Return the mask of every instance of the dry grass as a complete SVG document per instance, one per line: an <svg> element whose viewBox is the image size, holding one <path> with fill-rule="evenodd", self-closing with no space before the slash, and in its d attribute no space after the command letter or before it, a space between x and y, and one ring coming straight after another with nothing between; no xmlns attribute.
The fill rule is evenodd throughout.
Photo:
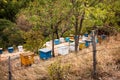
<svg viewBox="0 0 120 80"><path fill-rule="evenodd" d="M77 54L74 54L72 53L68 55L62 56L58 56L45 61L41 60L40 61L38 56L35 57L35 64L29 67L21 67L20 64L20 60L18 59L11 61L12 65L12 75L13 80L50 80L51 75L49 73L49 67L53 64L54 64L59 61L59 65L61 66L65 66L67 63L70 66L68 70L61 70L61 71L65 72L64 76L62 77L66 77L61 79L65 80L92 80L92 71L93 65L92 67L93 62L92 55L92 47L90 47L81 51ZM97 50L100 50L98 51L97 52L97 76L98 80L119 80L120 78L120 41L115 41L113 36L109 41L109 42L104 41L101 45L97 44ZM8 67L6 62L2 63L0 63L0 80L7 80L8 76L8 72L7 67ZM52 70L53 72L54 70L56 74L57 72L53 67ZM59 71L59 68L56 69ZM116 39L119 40L120 40L120 39Z"/></svg>

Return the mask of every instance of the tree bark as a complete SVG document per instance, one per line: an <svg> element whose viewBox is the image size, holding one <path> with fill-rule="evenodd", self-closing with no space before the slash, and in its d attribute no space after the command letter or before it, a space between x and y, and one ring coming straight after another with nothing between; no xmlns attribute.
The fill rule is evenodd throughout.
<svg viewBox="0 0 120 80"><path fill-rule="evenodd" d="M93 79L96 79L96 66L97 62L96 57L96 48L95 35L95 30L93 30L92 33L92 39L93 51Z"/></svg>
<svg viewBox="0 0 120 80"><path fill-rule="evenodd" d="M58 40L59 38L58 29L58 25L56 26L55 27L55 33Z"/></svg>
<svg viewBox="0 0 120 80"><path fill-rule="evenodd" d="M52 34L52 56L55 57L54 48L54 30L52 29L54 29L52 25L51 24Z"/></svg>
<svg viewBox="0 0 120 80"><path fill-rule="evenodd" d="M80 36L82 28L82 24L84 20L85 11L84 11L81 17L80 21L79 30L78 31Z"/></svg>
<svg viewBox="0 0 120 80"><path fill-rule="evenodd" d="M75 30L75 38L74 36L75 40L75 53L79 52L78 51L78 35L77 37L78 33L78 16L76 14L75 18L76 17Z"/></svg>
<svg viewBox="0 0 120 80"><path fill-rule="evenodd" d="M84 18L85 14L85 10L84 10L81 16L80 23L79 23L78 22L79 18L78 20L78 16L77 14L76 18L75 31L75 52L77 53L78 46L79 42L79 37L82 29L82 25ZM84 6L86 6L86 3L84 3ZM78 23L79 25L78 27Z"/></svg>

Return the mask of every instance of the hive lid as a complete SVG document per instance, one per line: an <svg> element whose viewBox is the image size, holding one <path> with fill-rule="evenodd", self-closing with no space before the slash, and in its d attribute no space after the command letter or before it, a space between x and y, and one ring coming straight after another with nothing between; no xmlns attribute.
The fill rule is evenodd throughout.
<svg viewBox="0 0 120 80"><path fill-rule="evenodd" d="M3 48L0 48L1 51Z"/></svg>
<svg viewBox="0 0 120 80"><path fill-rule="evenodd" d="M69 37L66 37L66 39L69 39Z"/></svg>
<svg viewBox="0 0 120 80"><path fill-rule="evenodd" d="M23 53L20 55L27 56L34 55L34 53L28 52L24 53Z"/></svg>
<svg viewBox="0 0 120 80"><path fill-rule="evenodd" d="M79 43L86 43L83 41L79 41Z"/></svg>
<svg viewBox="0 0 120 80"><path fill-rule="evenodd" d="M19 46L17 47L24 47L21 45Z"/></svg>
<svg viewBox="0 0 120 80"><path fill-rule="evenodd" d="M65 39L62 37L58 38L61 39Z"/></svg>
<svg viewBox="0 0 120 80"><path fill-rule="evenodd" d="M59 41L59 39L55 39L55 41Z"/></svg>
<svg viewBox="0 0 120 80"><path fill-rule="evenodd" d="M13 47L8 47L8 49L13 49Z"/></svg>
<svg viewBox="0 0 120 80"><path fill-rule="evenodd" d="M41 48L43 49L39 49L39 51L46 52L48 52L52 50L48 48Z"/></svg>
<svg viewBox="0 0 120 80"><path fill-rule="evenodd" d="M68 48L68 46L59 46L61 47L57 47L60 48Z"/></svg>
<svg viewBox="0 0 120 80"><path fill-rule="evenodd" d="M93 41L89 39L90 40L85 40L87 41L91 41L89 42Z"/></svg>

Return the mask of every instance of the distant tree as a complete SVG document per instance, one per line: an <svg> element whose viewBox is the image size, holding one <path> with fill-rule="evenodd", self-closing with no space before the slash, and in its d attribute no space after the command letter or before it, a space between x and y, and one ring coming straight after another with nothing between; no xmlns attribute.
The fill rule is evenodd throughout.
<svg viewBox="0 0 120 80"><path fill-rule="evenodd" d="M2 19L0 19L0 35L1 33L0 40L0 47L5 48L9 47L10 46L14 46L12 45L18 46L19 44L23 44L24 42L22 37L21 34L20 30L17 28L15 24L8 20Z"/></svg>
<svg viewBox="0 0 120 80"><path fill-rule="evenodd" d="M30 1L33 1L31 0L0 0L0 18L4 18L9 20L13 22L15 22L16 16L16 15L19 11L22 7L23 8L27 7Z"/></svg>
<svg viewBox="0 0 120 80"><path fill-rule="evenodd" d="M103 1L99 0L70 0L72 5L72 13L73 15L71 16L72 24L74 25L75 33L75 52L77 52L79 40L79 35L86 32L88 30L87 28L89 27L93 27L95 26L99 28L100 27L105 27L103 26L107 23L110 23L112 19L113 21L114 19L114 12L109 9L113 9L109 6L111 5L111 1L101 0ZM114 0L112 4L116 3L114 2ZM90 28L88 29L92 29L93 28ZM109 4L107 3L108 1L109 3Z"/></svg>
<svg viewBox="0 0 120 80"><path fill-rule="evenodd" d="M28 19L27 21L28 18L23 14L22 14L18 16L16 20L17 27L23 31L30 31L28 30L32 29L33 25L32 24Z"/></svg>
<svg viewBox="0 0 120 80"><path fill-rule="evenodd" d="M26 48L24 49L37 53L40 48L43 47L44 39L42 35L41 34L40 30L36 28L37 29L31 29L31 30L27 32L23 32L23 37L25 41L24 47Z"/></svg>
<svg viewBox="0 0 120 80"><path fill-rule="evenodd" d="M68 5L67 2L68 0L67 1L59 0L40 0L42 1L37 0L35 1L34 1L30 3L28 8L22 9L20 13L17 15L19 19L19 16L21 16L21 14L25 16L26 20L24 21L23 19L22 22L23 20L25 24L25 21L28 21L28 23L31 23L33 28L35 27L33 26L37 26L36 25L40 27L40 30L45 37L48 35L49 37L49 35L53 37L50 37L50 39L54 40L53 36L54 37L59 38L59 31L60 27L59 27L65 20L68 16L68 13L70 13L69 11L69 7L66 6ZM30 26L26 25L24 26L27 26L23 28L27 28ZM63 33L64 35L64 31L68 30L69 29L63 30L62 34ZM17 23L19 24L20 19L19 21L18 19ZM44 30L46 31L43 31ZM61 31L60 32L61 34ZM54 45L54 42L53 43Z"/></svg>

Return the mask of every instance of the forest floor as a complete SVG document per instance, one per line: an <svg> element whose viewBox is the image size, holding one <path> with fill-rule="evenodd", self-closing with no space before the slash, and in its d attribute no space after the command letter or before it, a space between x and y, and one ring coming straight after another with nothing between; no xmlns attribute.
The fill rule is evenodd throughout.
<svg viewBox="0 0 120 80"><path fill-rule="evenodd" d="M47 60L41 60L37 54L35 57L35 63L30 66L26 67L25 66L21 66L21 62L19 58L13 58L11 61L11 67L12 79L15 80L52 80L55 78L56 78L55 80L93 80L92 78L93 66L92 68L93 61L93 57L92 46L88 47L90 48L86 48L82 50L81 50L76 54L73 52L72 52L69 54L62 56L64 55L57 56L53 58L51 58ZM120 38L120 34L116 39L114 36L104 41L100 44L98 42L97 47L97 57L96 55L97 61L97 80L119 80L120 78ZM6 60L4 60L0 62L0 80L8 80L8 61ZM64 67L58 67L58 65ZM15 53L18 54L20 53ZM57 79L58 78L59 76L59 79ZM57 67L59 68L56 68Z"/></svg>

